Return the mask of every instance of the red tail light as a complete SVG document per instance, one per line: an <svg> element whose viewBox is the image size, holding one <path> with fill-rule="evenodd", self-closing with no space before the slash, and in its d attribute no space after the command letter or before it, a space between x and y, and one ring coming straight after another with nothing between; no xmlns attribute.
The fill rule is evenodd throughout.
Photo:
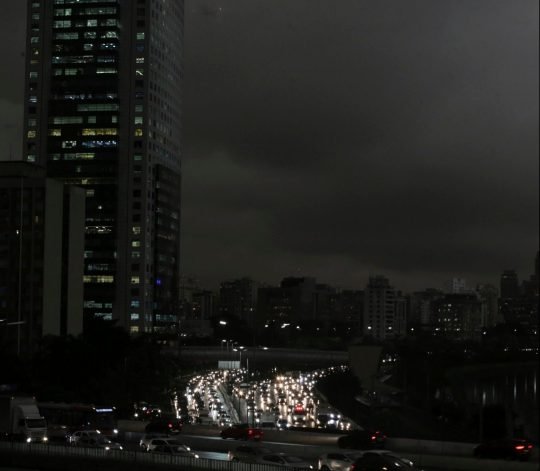
<svg viewBox="0 0 540 471"><path fill-rule="evenodd" d="M523 445L516 445L515 448L517 450L521 450L525 449L525 446Z"/></svg>
<svg viewBox="0 0 540 471"><path fill-rule="evenodd" d="M173 424L172 423L168 423L168 428L172 428L173 426Z"/></svg>
<svg viewBox="0 0 540 471"><path fill-rule="evenodd" d="M375 436L377 435L372 435L371 438L372 441L375 441L377 437Z"/></svg>
<svg viewBox="0 0 540 471"><path fill-rule="evenodd" d="M531 445L530 443L527 447L528 449L532 449L533 447L532 443Z"/></svg>

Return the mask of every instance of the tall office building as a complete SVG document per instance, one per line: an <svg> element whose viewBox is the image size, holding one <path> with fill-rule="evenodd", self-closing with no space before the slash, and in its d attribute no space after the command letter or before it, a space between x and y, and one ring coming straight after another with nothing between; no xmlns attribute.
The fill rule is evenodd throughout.
<svg viewBox="0 0 540 471"><path fill-rule="evenodd" d="M119 324L133 333L170 328L175 324L177 314L180 232L180 186L183 30L183 0L29 0L28 7L27 62L24 160L38 163L46 168L47 176L84 188L86 194L84 288L84 316L118 320Z"/></svg>

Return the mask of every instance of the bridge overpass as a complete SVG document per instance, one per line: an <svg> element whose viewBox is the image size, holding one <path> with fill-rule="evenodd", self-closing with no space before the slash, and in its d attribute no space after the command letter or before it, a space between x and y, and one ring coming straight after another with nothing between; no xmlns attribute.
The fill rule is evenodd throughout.
<svg viewBox="0 0 540 471"><path fill-rule="evenodd" d="M302 349L282 348L250 347L244 348L241 353L225 346L181 346L177 352L179 358L185 359L187 363L196 361L198 365L203 364L218 366L218 361L241 361L243 367L255 368L282 365L294 369L310 369L337 365L348 364L349 360L349 355L348 351Z"/></svg>

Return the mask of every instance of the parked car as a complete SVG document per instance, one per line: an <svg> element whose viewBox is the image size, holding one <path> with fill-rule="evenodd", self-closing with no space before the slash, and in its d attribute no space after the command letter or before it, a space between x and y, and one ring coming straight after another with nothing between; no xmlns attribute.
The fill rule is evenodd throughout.
<svg viewBox="0 0 540 471"><path fill-rule="evenodd" d="M190 447L174 439L168 438L154 438L149 441L145 446L144 450L149 452L153 452L157 447L168 446L182 448L186 453L191 451Z"/></svg>
<svg viewBox="0 0 540 471"><path fill-rule="evenodd" d="M225 439L230 438L234 439L253 440L261 440L263 436L263 431L259 428L252 427L245 423L235 424L222 430L220 433L221 438Z"/></svg>
<svg viewBox="0 0 540 471"><path fill-rule="evenodd" d="M361 452L351 452L347 453L339 452L333 452L329 453L322 454L318 459L318 464L317 468L321 471L348 471L355 459L361 456Z"/></svg>
<svg viewBox="0 0 540 471"><path fill-rule="evenodd" d="M263 455L272 454L274 450L260 446L242 445L237 447L234 451L228 451L228 461L234 461L254 463L258 461L256 460Z"/></svg>
<svg viewBox="0 0 540 471"><path fill-rule="evenodd" d="M364 452L353 462L349 468L349 471L379 471L383 470L388 471L404 471L405 468L408 471L421 471L408 461L390 452L384 452L387 450L382 450L382 452L373 450Z"/></svg>
<svg viewBox="0 0 540 471"><path fill-rule="evenodd" d="M339 448L356 449L384 448L386 440L386 436L380 431L361 430L354 430L346 435L339 437L337 443Z"/></svg>
<svg viewBox="0 0 540 471"><path fill-rule="evenodd" d="M152 453L157 453L189 457L197 459L199 458L199 455L184 445L176 445L167 444L163 445L156 445L152 450L148 450Z"/></svg>
<svg viewBox="0 0 540 471"><path fill-rule="evenodd" d="M160 438L163 439L167 439L171 437L167 434L161 433L147 433L142 436L142 437L139 442L139 445L145 452L148 446L148 445L152 439Z"/></svg>
<svg viewBox="0 0 540 471"><path fill-rule="evenodd" d="M145 426L145 432L148 433L176 434L182 432L182 421L175 417L161 417L153 420Z"/></svg>
<svg viewBox="0 0 540 471"><path fill-rule="evenodd" d="M289 468L293 468L297 470L313 470L315 466L303 460L302 458L284 453L274 453L260 456L255 463L260 464L264 464L277 466L281 466Z"/></svg>
<svg viewBox="0 0 540 471"><path fill-rule="evenodd" d="M481 443L474 448L474 456L481 458L493 458L516 459L525 461L529 459L534 445L526 439L508 438L503 438L505 439L492 440Z"/></svg>

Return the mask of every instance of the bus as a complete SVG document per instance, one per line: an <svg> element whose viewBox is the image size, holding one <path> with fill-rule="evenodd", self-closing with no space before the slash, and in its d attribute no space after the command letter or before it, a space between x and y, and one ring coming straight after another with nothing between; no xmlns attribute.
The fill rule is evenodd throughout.
<svg viewBox="0 0 540 471"><path fill-rule="evenodd" d="M47 422L49 439L57 439L64 440L68 439L69 435L80 430L98 430L104 435L111 439L117 438L118 432L115 406L99 407L92 404L72 403L38 403L38 409Z"/></svg>

